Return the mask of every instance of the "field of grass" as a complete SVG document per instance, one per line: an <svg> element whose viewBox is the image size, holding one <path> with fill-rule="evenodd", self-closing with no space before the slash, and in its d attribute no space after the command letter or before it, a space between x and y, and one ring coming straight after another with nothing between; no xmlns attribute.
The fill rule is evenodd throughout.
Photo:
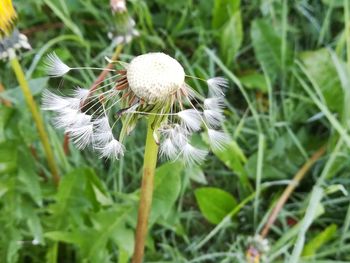
<svg viewBox="0 0 350 263"><path fill-rule="evenodd" d="M127 44L117 44L108 38L108 32L120 30L124 20L112 14L108 1L13 0L18 15L17 28L27 36L32 49L16 52L39 110L43 91L47 89L67 95L75 86L89 88L101 72L89 69L73 71L62 78L48 78L43 65L47 54L54 51L70 67L106 67L108 63L105 58L117 53L119 61L128 62L135 56L150 52L164 52L177 59L188 74L202 79L223 76L230 82L225 92L224 129L232 138L225 149L210 151L206 161L199 166L158 160L152 208L144 262L219 262L334 263L350 262L350 111L350 0L177 0L127 0L128 13L135 21L138 34ZM64 131L53 128L52 113L41 110L60 179L58 185L53 182L47 154L42 145L31 113L10 62L3 59L0 67L0 262L50 263L97 262L129 263L133 253L147 124L144 118L139 121L136 128L125 140L126 153L120 160L101 159L92 149L78 150L74 145L65 143ZM206 83L194 78L187 81L200 95L207 92ZM205 134L200 132L194 138L202 148L209 148Z"/></svg>

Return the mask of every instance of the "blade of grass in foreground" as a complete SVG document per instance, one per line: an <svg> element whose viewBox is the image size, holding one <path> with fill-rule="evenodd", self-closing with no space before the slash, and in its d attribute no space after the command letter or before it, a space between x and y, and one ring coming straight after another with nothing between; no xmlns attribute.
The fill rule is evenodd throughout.
<svg viewBox="0 0 350 263"><path fill-rule="evenodd" d="M289 263L298 263L304 246L306 233L309 228L313 222L318 209L322 198L324 193L322 188L318 186L315 186L312 192L308 207L307 208L304 218L302 220L301 227L298 235L297 240L292 253L291 257L288 262Z"/></svg>
<svg viewBox="0 0 350 263"><path fill-rule="evenodd" d="M298 81L314 102L327 118L333 127L340 135L343 139L349 148L350 148L350 137L347 133L347 132L341 124L334 116L330 111L327 106L323 103L322 102L312 90L306 82L301 77L295 70L293 73ZM298 65L309 78L311 78L306 70L301 64L301 63L297 62ZM313 85L315 89L317 89L320 93L320 89L314 81L313 80Z"/></svg>

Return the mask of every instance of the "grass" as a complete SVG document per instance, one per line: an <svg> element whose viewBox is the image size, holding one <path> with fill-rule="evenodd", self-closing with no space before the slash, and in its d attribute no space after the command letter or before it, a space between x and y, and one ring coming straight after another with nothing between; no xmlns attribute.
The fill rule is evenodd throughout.
<svg viewBox="0 0 350 263"><path fill-rule="evenodd" d="M199 1L129 0L128 7L141 35L123 47L120 59L126 61L139 54L154 51L163 51L177 58L185 68L187 74L200 77L225 76L231 83L226 91L225 128L232 136L232 142L226 151L212 153L201 167L197 168L161 161L155 177L156 183L145 262L245 262L251 238L262 230L275 206L296 173L322 145L326 145L326 153L313 165L285 203L267 236L271 249L261 256L261 262L350 262L350 210L348 192L350 188L349 85L350 46L349 29L349 4L347 0L240 1ZM0 230L0 262L128 262L132 255L142 169L143 148L147 125L144 121L138 124L137 130L126 141L128 151L122 161L99 160L91 150L79 151L70 145L70 155L65 155L63 149L63 132L52 129L49 114L43 113L45 122L61 177L58 190L46 179L50 174L38 136L9 63L0 61L0 82L6 89L0 93L0 101L8 100L12 104L0 103ZM14 1L19 17L19 29L29 37L33 50L20 54L20 60L33 95L39 105L42 88L56 89L65 94L74 86L90 87L100 73L90 70L75 72L62 80L43 78L42 61L47 52L55 51L71 66L106 66L105 56L112 57L115 47L106 36L114 21L107 2L91 1L28 0ZM224 194L196 200L196 190L211 186L227 192L235 201L234 206ZM206 93L206 86L194 78L190 84L201 93ZM205 146L205 139L199 134L197 140ZM212 216L219 219L216 224L210 223ZM222 200L212 207L212 199ZM33 157L31 149L35 149L37 158Z"/></svg>

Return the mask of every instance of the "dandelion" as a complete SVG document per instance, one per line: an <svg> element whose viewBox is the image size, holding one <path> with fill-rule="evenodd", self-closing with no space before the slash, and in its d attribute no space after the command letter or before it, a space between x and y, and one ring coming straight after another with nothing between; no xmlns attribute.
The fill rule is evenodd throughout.
<svg viewBox="0 0 350 263"><path fill-rule="evenodd" d="M113 21L114 23L108 35L108 36L116 45L125 43L129 43L133 38L139 36L139 32L135 27L136 23L129 14L126 4L126 0L111 0L110 5L113 16Z"/></svg>
<svg viewBox="0 0 350 263"><path fill-rule="evenodd" d="M154 173L159 149L160 156L171 161L181 160L188 165L197 165L202 163L206 157L208 151L192 144L192 135L202 130L207 132L208 141L214 150L222 150L229 140L229 136L219 129L224 118L223 113L223 88L227 87L227 82L222 78L215 78L207 80L209 92L208 98L203 97L191 88L186 82L186 75L180 63L171 57L163 53L148 53L135 57L129 64L119 63L123 68L111 69L113 75L107 79L107 85L95 86L89 90L77 87L70 96L62 96L46 90L43 94L43 109L54 111L56 115L54 125L58 128L62 128L71 135L75 144L81 149L89 146L98 152L101 158L111 158L118 159L124 156L125 151L124 140L135 128L139 119L144 116L148 117L148 124L144 160L144 170L140 195L139 216L136 232L134 254L132 262L137 263L142 262L145 239L147 231L147 222L152 200ZM54 54L50 54L45 62L48 73L52 76L61 76L71 71L81 69L67 66Z"/></svg>
<svg viewBox="0 0 350 263"><path fill-rule="evenodd" d="M124 155L123 139L135 128L138 119L142 116L154 116L153 126L155 130L154 137L160 145L160 155L169 160L182 160L186 163L200 164L204 159L207 152L190 144L192 135L202 129L207 132L210 145L214 149L223 149L229 140L229 136L223 132L219 130L224 117L223 112L223 93L222 88L228 85L221 77L208 80L210 97L205 98L194 91L185 81L186 76L183 68L178 61L163 53L149 53L136 57L122 69L115 69L109 83L91 91L81 88L76 88L71 95L67 97L58 95L49 91L43 92L43 109L56 112L54 125L59 128L63 128L73 136L73 140L80 149L89 146L98 151L101 157L113 157L117 159ZM52 76L61 76L72 70L81 68L73 68L66 65L53 53L48 56L46 62L47 71ZM119 136L116 136L118 128L120 122L124 123L119 130ZM156 136L160 132L160 139Z"/></svg>
<svg viewBox="0 0 350 263"><path fill-rule="evenodd" d="M20 50L22 48L27 49L31 49L31 47L26 36L22 34L15 28L17 17L16 13L11 0L3 0L0 5L0 60L11 59L15 57L16 50Z"/></svg>

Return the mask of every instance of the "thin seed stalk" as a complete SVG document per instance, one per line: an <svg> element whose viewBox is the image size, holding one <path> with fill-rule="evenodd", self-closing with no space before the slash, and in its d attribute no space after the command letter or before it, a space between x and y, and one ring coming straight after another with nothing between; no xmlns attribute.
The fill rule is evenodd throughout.
<svg viewBox="0 0 350 263"><path fill-rule="evenodd" d="M39 112L30 90L29 86L21 66L17 58L15 57L10 60L10 62L13 70L19 83L21 89L23 93L25 100L34 120L37 129L39 134L40 139L44 149L48 163L49 168L52 174L53 180L56 185L58 185L59 181L58 171L54 157L44 125L43 120Z"/></svg>
<svg viewBox="0 0 350 263"><path fill-rule="evenodd" d="M157 160L158 150L158 146L155 141L153 135L153 131L152 124L154 120L154 117L150 116L148 120L148 125L146 143L144 155L144 159L143 174L140 197L137 224L136 228L135 241L134 254L132 259L132 263L141 263L143 259L144 252L145 242L147 235L148 224L148 220L151 208L153 194L154 184L154 177Z"/></svg>

